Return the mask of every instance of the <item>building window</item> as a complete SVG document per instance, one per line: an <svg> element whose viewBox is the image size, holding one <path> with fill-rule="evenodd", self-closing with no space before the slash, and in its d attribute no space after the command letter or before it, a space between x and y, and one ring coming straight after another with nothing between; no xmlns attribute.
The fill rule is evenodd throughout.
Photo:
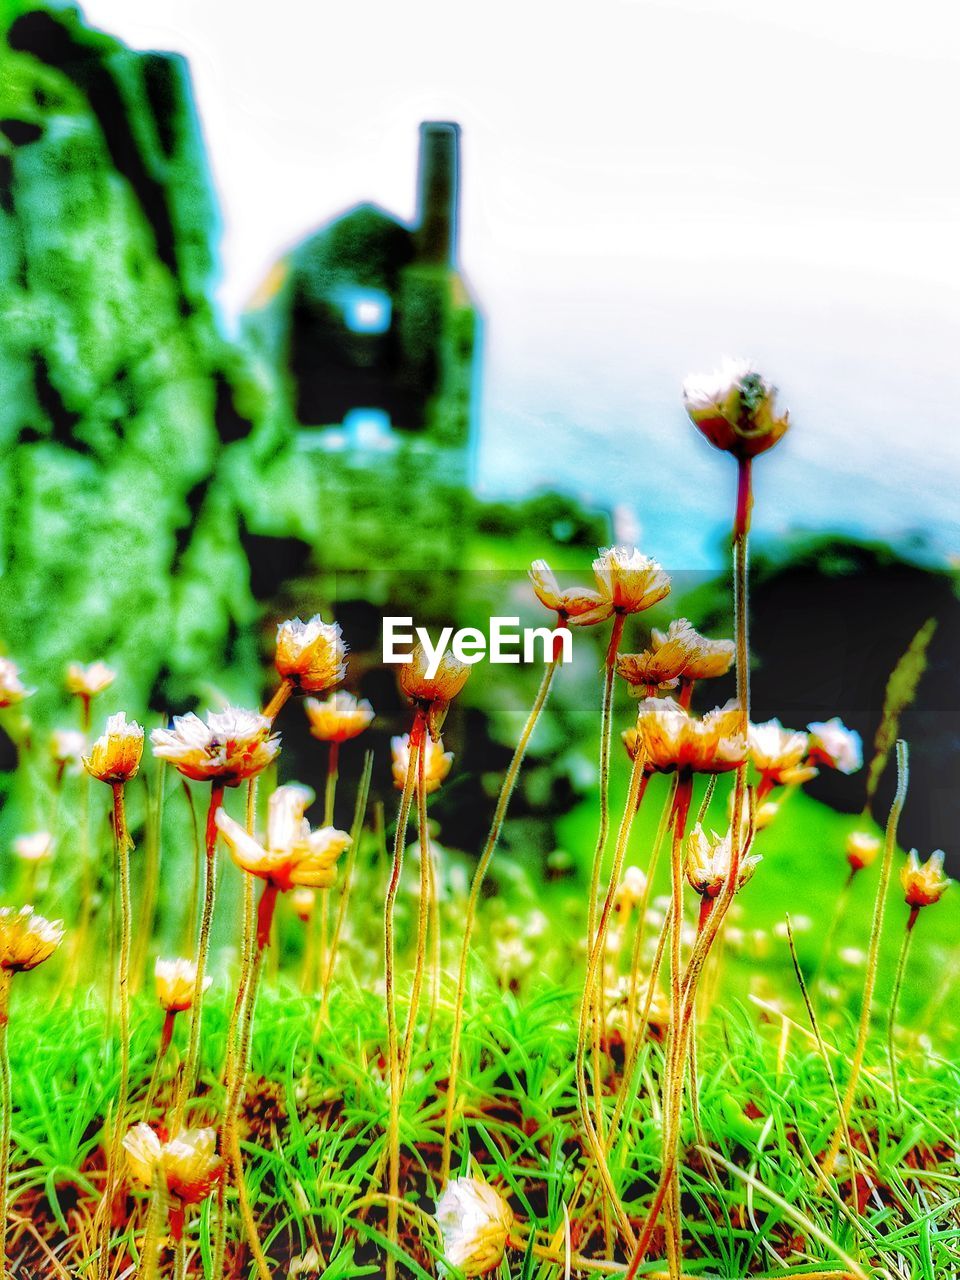
<svg viewBox="0 0 960 1280"><path fill-rule="evenodd" d="M346 325L352 332L366 334L382 334L389 330L392 317L392 302L387 294L379 290L355 288L343 289L340 295Z"/></svg>

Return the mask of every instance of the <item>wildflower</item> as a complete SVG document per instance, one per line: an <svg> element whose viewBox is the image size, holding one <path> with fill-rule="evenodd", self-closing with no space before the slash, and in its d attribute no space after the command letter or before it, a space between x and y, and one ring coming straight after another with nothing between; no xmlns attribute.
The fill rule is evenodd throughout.
<svg viewBox="0 0 960 1280"><path fill-rule="evenodd" d="M860 736L856 731L848 729L837 716L826 722L815 722L808 725L810 762L816 764L822 764L848 775L860 769L862 765L862 744Z"/></svg>
<svg viewBox="0 0 960 1280"><path fill-rule="evenodd" d="M868 832L860 831L854 831L849 833L846 839L845 851L847 860L853 872L857 872L869 866L874 862L882 847L882 842L880 838Z"/></svg>
<svg viewBox="0 0 960 1280"><path fill-rule="evenodd" d="M612 1045L625 1043L632 1024L637 1031L649 997L650 1005L647 1015L647 1030L661 1036L670 1025L670 1001L658 987L654 987L651 995L649 981L638 981L635 987L630 975L622 975L604 988L604 1035L605 1047L609 1049ZM633 993L633 1018L630 1017L631 993Z"/></svg>
<svg viewBox="0 0 960 1280"><path fill-rule="evenodd" d="M600 593L590 588L576 587L566 590L561 590L553 573L545 561L539 558L531 564L529 575L537 598L545 607L557 613L560 620L577 622L580 617L595 610L601 603ZM601 621L598 617L592 621Z"/></svg>
<svg viewBox="0 0 960 1280"><path fill-rule="evenodd" d="M50 755L55 764L61 769L81 766L82 758L87 746L86 736L80 730L66 729L55 729L51 734L49 746Z"/></svg>
<svg viewBox="0 0 960 1280"><path fill-rule="evenodd" d="M671 622L666 632L653 628L649 648L642 653L621 655L617 663L619 673L633 688L656 687L663 689L673 687L681 680L689 682L721 676L729 670L735 655L735 647L732 641L709 639L703 636L683 617Z"/></svg>
<svg viewBox="0 0 960 1280"><path fill-rule="evenodd" d="M154 756L169 760L182 775L196 781L206 781L232 787L259 773L274 760L280 749L279 737L271 735L271 722L256 712L228 706L221 713L208 712L206 725L193 713L173 718L173 728L154 730L151 734Z"/></svg>
<svg viewBox="0 0 960 1280"><path fill-rule="evenodd" d="M688 839L688 854L686 868L687 879L691 886L701 897L716 898L724 887L730 874L732 854L730 830L722 838L714 832L709 838L698 823L693 829ZM740 856L735 891L739 891L752 877L762 857L745 851Z"/></svg>
<svg viewBox="0 0 960 1280"><path fill-rule="evenodd" d="M0 968L15 972L30 970L49 958L61 943L64 935L63 921L51 921L35 913L32 905L25 905L18 911L8 907L0 909Z"/></svg>
<svg viewBox="0 0 960 1280"><path fill-rule="evenodd" d="M444 1256L447 1262L469 1276L486 1274L498 1267L502 1259L514 1220L514 1215L510 1207L499 1193L486 1183L474 1178L464 1177L449 1181L436 1204L436 1219L442 1235Z"/></svg>
<svg viewBox="0 0 960 1280"><path fill-rule="evenodd" d="M777 392L749 362L726 359L715 373L687 378L682 390L684 405L692 421L710 443L742 460L753 457L773 447L789 428L789 414L777 414L775 401Z"/></svg>
<svg viewBox="0 0 960 1280"><path fill-rule="evenodd" d="M192 1006L196 998L197 974L197 967L195 962L189 959L180 958L167 960L158 958L155 964L155 985L157 997L162 1008L169 1013L184 1012ZM205 976L202 985L202 993L212 985L212 977Z"/></svg>
<svg viewBox="0 0 960 1280"><path fill-rule="evenodd" d="M444 752L442 743L428 734L422 739L422 748L424 752L424 762L423 767L425 792L428 796L437 790L450 772L454 757L452 752ZM391 737L392 769L394 784L398 790L403 790L410 761L410 740L409 735ZM414 791L418 785L419 771L417 770L414 777Z"/></svg>
<svg viewBox="0 0 960 1280"><path fill-rule="evenodd" d="M297 1256L292 1259L288 1271L288 1280L298 1280L303 1276L319 1276L324 1269L324 1264L316 1248L312 1246L301 1256Z"/></svg>
<svg viewBox="0 0 960 1280"><path fill-rule="evenodd" d="M739 707L733 700L698 719L692 716L670 697L644 699L638 705L636 730L623 733L623 740L632 758L638 747L644 752L647 772L725 772L733 769L743 762L746 754L746 744L739 732Z"/></svg>
<svg viewBox="0 0 960 1280"><path fill-rule="evenodd" d="M114 785L124 783L135 777L139 770L144 744L144 729L135 722L127 723L125 713L121 712L108 718L104 734L94 742L88 755L82 758L83 765L91 776L106 783Z"/></svg>
<svg viewBox="0 0 960 1280"><path fill-rule="evenodd" d="M68 668L65 682L68 693L89 700L105 690L113 684L116 678L116 671L101 661L97 661L87 666L79 663L71 663Z"/></svg>
<svg viewBox="0 0 960 1280"><path fill-rule="evenodd" d="M305 692L322 692L340 681L345 675L347 650L339 623L325 624L318 613L306 622L298 618L282 622L278 627L275 660L275 666L281 677Z"/></svg>
<svg viewBox="0 0 960 1280"><path fill-rule="evenodd" d="M803 764L808 748L808 734L783 728L778 718L760 724L751 724L747 733L751 758L765 786L800 784L816 776L817 769Z"/></svg>
<svg viewBox="0 0 960 1280"><path fill-rule="evenodd" d="M498 977L502 984L508 987L515 986L519 981L534 965L536 958L534 952L528 947L522 935L516 934L511 936L496 938L494 942L494 966Z"/></svg>
<svg viewBox="0 0 960 1280"><path fill-rule="evenodd" d="M647 882L645 874L638 866L630 865L625 869L620 882L617 887L614 901L615 909L623 914L627 914L640 904L646 891Z"/></svg>
<svg viewBox="0 0 960 1280"><path fill-rule="evenodd" d="M412 651L410 660L400 665L398 678L400 689L426 717L431 737L438 739L443 721L452 700L463 688L470 674L470 666L459 661L451 652L444 652L434 675L428 676L429 661L422 644L417 644Z"/></svg>
<svg viewBox="0 0 960 1280"><path fill-rule="evenodd" d="M316 738L322 741L341 743L357 736L367 728L374 718L374 712L369 700L359 700L349 693L338 690L323 701L313 698L306 698L304 705L310 724L310 732Z"/></svg>
<svg viewBox="0 0 960 1280"><path fill-rule="evenodd" d="M221 1173L223 1162L216 1154L216 1131L212 1128L182 1129L164 1143L149 1125L141 1122L131 1128L123 1140L129 1169L133 1177L145 1187L152 1188L155 1174L158 1170L168 1193L186 1204L197 1204L208 1195Z"/></svg>
<svg viewBox="0 0 960 1280"><path fill-rule="evenodd" d="M297 888L292 892L290 901L295 913L303 923L307 923L310 919L316 904L316 892L311 888L303 886Z"/></svg>
<svg viewBox="0 0 960 1280"><path fill-rule="evenodd" d="M277 788L270 797L266 842L261 844L221 808L217 810L215 821L229 848L234 861L241 869L266 881L281 892L298 885L318 889L329 888L336 880L336 861L350 843L349 835L332 827L323 827L312 832L304 814L314 795L307 787L288 785Z"/></svg>
<svg viewBox="0 0 960 1280"><path fill-rule="evenodd" d="M670 579L659 564L636 549L616 546L601 550L600 556L593 561L593 569L599 591L600 601L593 609L570 620L574 625L588 625L605 620L615 614L632 614L646 610L662 600L670 592Z"/></svg>
<svg viewBox="0 0 960 1280"><path fill-rule="evenodd" d="M0 709L6 708L19 703L35 691L24 686L21 679L19 669L16 663L9 659L0 657Z"/></svg>
<svg viewBox="0 0 960 1280"><path fill-rule="evenodd" d="M900 876L907 904L916 909L937 903L950 885L950 879L943 874L944 854L941 850L934 851L924 865L919 862L917 851L913 849L908 855L907 861L901 870Z"/></svg>
<svg viewBox="0 0 960 1280"><path fill-rule="evenodd" d="M53 855L53 835L45 830L16 837L12 843L13 853L24 862L33 863L40 863L46 861Z"/></svg>

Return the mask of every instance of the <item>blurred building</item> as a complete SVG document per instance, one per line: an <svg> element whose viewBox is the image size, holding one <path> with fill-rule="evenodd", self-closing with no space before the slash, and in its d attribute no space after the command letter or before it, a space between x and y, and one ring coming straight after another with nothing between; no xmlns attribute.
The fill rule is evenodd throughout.
<svg viewBox="0 0 960 1280"><path fill-rule="evenodd" d="M457 563L464 530L460 511L469 481L478 379L478 313L459 266L460 129L454 122L426 122L420 126L416 216L412 226L370 202L351 208L300 243L271 270L245 318L245 335L275 377L295 450L306 458L321 487L332 535L326 542L325 561L352 564L389 560L406 566ZM339 512L351 522L349 542L337 552Z"/></svg>

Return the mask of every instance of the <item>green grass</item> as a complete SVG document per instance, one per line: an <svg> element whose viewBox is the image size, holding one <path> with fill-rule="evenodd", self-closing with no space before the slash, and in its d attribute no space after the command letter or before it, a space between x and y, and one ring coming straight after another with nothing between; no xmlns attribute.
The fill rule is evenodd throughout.
<svg viewBox="0 0 960 1280"><path fill-rule="evenodd" d="M699 1034L700 1119L713 1164L703 1158L688 1111L681 1176L686 1274L705 1277L801 1276L813 1270L843 1271L838 1249L871 1275L935 1280L960 1274L960 1189L956 1004L940 1006L931 1043L916 1034L937 994L943 963L935 908L921 924L910 972L901 1045L902 1113L893 1108L885 1043L885 1000L899 933L896 893L891 893L875 1022L851 1128L858 1178L821 1178L817 1165L837 1122L833 1085L811 1034L784 941L769 933L784 911L811 915L816 927L802 936L808 977L843 873L838 844L847 821L796 795L778 827L762 834L764 864L742 898L738 927L767 933L766 953L727 947L715 990L720 993ZM383 1152L387 1092L377 893L358 891L326 1028L313 1047L317 1000L302 996L285 974L297 973L298 921L284 916L284 967L265 987L257 1011L243 1127L247 1177L265 1248L278 1277L314 1243L320 1246L329 1278L382 1274L386 1217L374 1175ZM520 1221L561 1241L566 1207L575 1251L587 1258L623 1258L604 1241L602 1208L583 1151L574 1077L582 888L562 881L534 902L520 880L512 894L485 903L471 980L454 1170L480 1172L506 1193ZM91 1217L103 1178L102 1125L117 1088L118 1055L103 1052L105 1010L98 996L59 995L41 972L15 979L11 1023L14 1102L13 1259L45 1266L34 1233L78 1276L78 1226ZM443 1125L451 989L428 1046L419 1038L402 1111L402 1275L437 1275L439 1240L432 1222ZM661 1045L652 1039L644 1048L610 1167L630 1218L639 1226L659 1171ZM234 975L221 954L205 1007L202 1085L192 1120L216 1124L222 1101L220 1078ZM863 970L840 964L829 977L840 989L821 1003L831 1062L843 1090ZM523 924L535 905L548 911L552 928L528 940L533 963L512 989L497 981L495 939L510 912ZM134 1100L143 1097L160 1029L161 1013L145 991L134 1004ZM865 944L875 871L864 873L843 928L841 945ZM209 1275L209 1205L188 1219L192 1276ZM563 1266L509 1251L502 1277L560 1277ZM135 1261L146 1203L131 1196L120 1225ZM453 969L462 902L448 885L446 969ZM616 1051L605 1060L608 1115L623 1058ZM415 903L409 891L401 899L401 929L410 934ZM657 1237L648 1272L664 1271L662 1240ZM378 883L382 867L361 867L359 885ZM174 1045L183 1053L187 1028L184 1016ZM162 1124L170 1074L154 1118Z"/></svg>

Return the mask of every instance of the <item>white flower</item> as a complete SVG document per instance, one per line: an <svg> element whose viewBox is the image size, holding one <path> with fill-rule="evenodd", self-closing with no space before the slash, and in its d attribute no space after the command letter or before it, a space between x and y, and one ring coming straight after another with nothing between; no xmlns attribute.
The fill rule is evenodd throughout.
<svg viewBox="0 0 960 1280"><path fill-rule="evenodd" d="M466 1176L449 1181L436 1205L436 1219L442 1235L444 1255L447 1262L469 1276L483 1275L495 1269L502 1259L514 1218L513 1212L501 1195L486 1183Z"/></svg>
<svg viewBox="0 0 960 1280"><path fill-rule="evenodd" d="M52 857L53 847L53 835L45 830L16 837L12 843L13 850L16 856L26 862L41 863Z"/></svg>
<svg viewBox="0 0 960 1280"><path fill-rule="evenodd" d="M849 775L862 767L862 742L860 736L856 731L848 729L837 716L826 722L815 722L808 725L810 737L810 760L815 763L822 763Z"/></svg>

